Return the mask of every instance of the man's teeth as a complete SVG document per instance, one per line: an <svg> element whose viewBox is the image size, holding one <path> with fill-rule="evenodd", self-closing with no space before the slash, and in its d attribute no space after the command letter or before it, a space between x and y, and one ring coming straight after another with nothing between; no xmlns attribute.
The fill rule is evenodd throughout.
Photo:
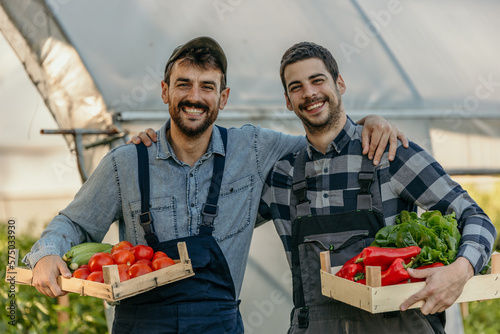
<svg viewBox="0 0 500 334"><path fill-rule="evenodd" d="M203 110L201 109L185 108L184 111L189 114L194 115L199 115L203 113Z"/></svg>
<svg viewBox="0 0 500 334"><path fill-rule="evenodd" d="M319 102L317 103L309 106L305 109L308 111L315 109L319 107L323 104L323 102Z"/></svg>

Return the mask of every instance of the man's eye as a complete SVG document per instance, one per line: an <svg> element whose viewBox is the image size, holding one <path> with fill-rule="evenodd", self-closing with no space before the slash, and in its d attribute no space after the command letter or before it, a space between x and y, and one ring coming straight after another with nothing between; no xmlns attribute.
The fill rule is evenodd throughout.
<svg viewBox="0 0 500 334"><path fill-rule="evenodd" d="M323 79L316 79L312 82L315 83L322 83L323 81Z"/></svg>
<svg viewBox="0 0 500 334"><path fill-rule="evenodd" d="M290 89L291 92L294 92L299 90L300 88L300 86L296 85L298 86L292 86Z"/></svg>

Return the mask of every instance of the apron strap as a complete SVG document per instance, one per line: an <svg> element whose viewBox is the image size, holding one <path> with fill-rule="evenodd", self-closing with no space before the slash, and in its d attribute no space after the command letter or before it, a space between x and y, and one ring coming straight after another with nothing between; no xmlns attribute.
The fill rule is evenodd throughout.
<svg viewBox="0 0 500 334"><path fill-rule="evenodd" d="M149 246L157 245L159 241L153 225L153 220L149 210L150 206L150 188L149 167L149 163L147 147L142 142L138 145L135 145L137 150L138 158L139 187L141 196L141 205L140 224L143 228L145 233L145 238Z"/></svg>
<svg viewBox="0 0 500 334"><path fill-rule="evenodd" d="M224 169L225 163L225 156L217 154L214 154L214 159L213 172L207 200L202 207L202 221L199 234L202 235L211 235L214 228L214 220L218 213L218 206L217 206ZM219 126L217 126L220 132L225 152L227 152L227 129Z"/></svg>
<svg viewBox="0 0 500 334"><path fill-rule="evenodd" d="M362 163L360 172L358 174L358 181L360 186L360 190L357 196L357 210L372 210L372 194L370 191L370 189L374 179L374 170L375 166L373 165L372 161L368 159L366 155L362 155Z"/></svg>
<svg viewBox="0 0 500 334"><path fill-rule="evenodd" d="M307 216L311 215L310 202L307 198L307 182L305 174L305 168L307 156L306 147L298 152L295 163L294 167L293 176L292 193L297 200L295 207L295 217L292 217L292 222L296 216L296 218ZM292 204L291 208L294 207Z"/></svg>

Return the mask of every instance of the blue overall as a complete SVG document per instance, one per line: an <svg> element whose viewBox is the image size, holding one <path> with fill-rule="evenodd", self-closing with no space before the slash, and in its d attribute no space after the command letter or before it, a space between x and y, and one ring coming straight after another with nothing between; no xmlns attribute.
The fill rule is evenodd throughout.
<svg viewBox="0 0 500 334"><path fill-rule="evenodd" d="M239 302L236 298L235 289L227 262L220 248L212 235L214 219L217 215L217 205L224 168L225 156L215 155L213 173L207 202L203 205L201 226L198 235L160 242L156 233L149 210L149 169L147 148L143 144L137 145L139 166L139 179L141 194L141 224L144 229L147 242L155 251L162 251L172 258L179 258L177 242L185 241L195 275L186 279L165 285L122 301L116 306L113 327L113 334L130 333L205 333L209 334L232 333L243 333L243 325L239 309ZM227 129L219 127L225 150L227 143Z"/></svg>

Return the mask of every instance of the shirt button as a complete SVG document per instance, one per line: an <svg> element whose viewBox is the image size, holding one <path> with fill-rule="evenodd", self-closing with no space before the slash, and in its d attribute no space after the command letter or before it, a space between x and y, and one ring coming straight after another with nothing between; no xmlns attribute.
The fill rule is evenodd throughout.
<svg viewBox="0 0 500 334"><path fill-rule="evenodd" d="M328 172L328 168L324 168L324 173L327 173Z"/></svg>
<svg viewBox="0 0 500 334"><path fill-rule="evenodd" d="M190 206L193 207L195 206L194 203L191 203Z"/></svg>
<svg viewBox="0 0 500 334"><path fill-rule="evenodd" d="M193 174L191 172L189 176L192 177L193 177Z"/></svg>
<svg viewBox="0 0 500 334"><path fill-rule="evenodd" d="M325 193L323 196L324 198L328 198L329 195Z"/></svg>

